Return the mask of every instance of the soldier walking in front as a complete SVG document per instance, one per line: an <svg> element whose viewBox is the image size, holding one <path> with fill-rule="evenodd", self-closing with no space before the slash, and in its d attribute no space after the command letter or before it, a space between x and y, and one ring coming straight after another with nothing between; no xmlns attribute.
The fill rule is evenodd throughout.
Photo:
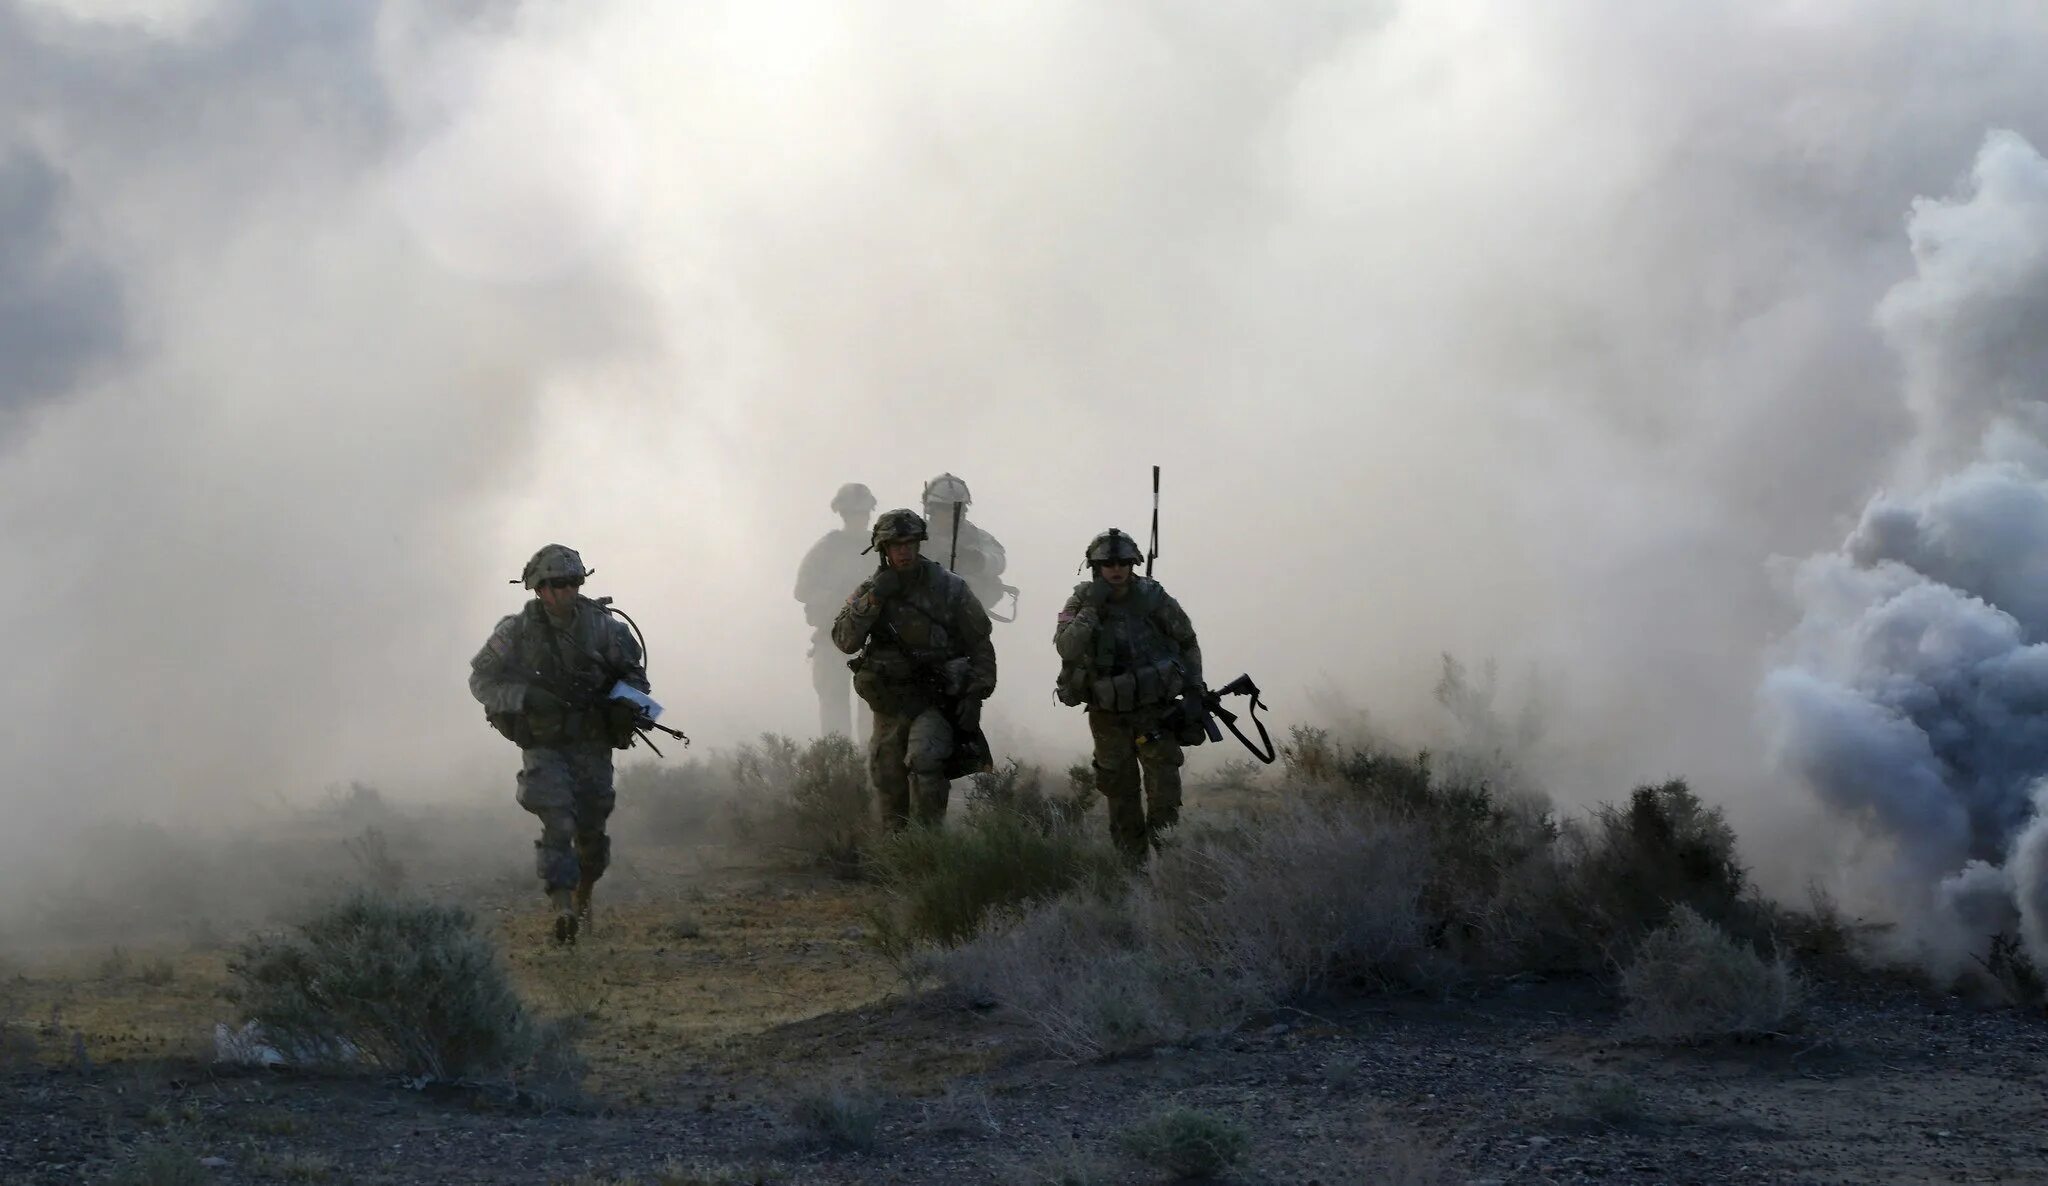
<svg viewBox="0 0 2048 1186"><path fill-rule="evenodd" d="M1059 613L1053 642L1063 663L1055 694L1064 705L1085 705L1093 741L1093 759L1098 789L1106 797L1112 839L1130 862L1142 863L1159 833L1178 822L1183 753L1177 736L1178 698L1184 693L1199 696L1203 689L1201 652L1193 624L1177 602L1155 581L1134 571L1144 555L1129 535L1113 527L1092 539L1085 553L1092 579L1077 586Z"/></svg>
<svg viewBox="0 0 2048 1186"><path fill-rule="evenodd" d="M554 935L557 943L574 943L580 925L589 923L593 888L609 864L610 844L605 825L614 805L612 749L631 745L637 712L629 703L608 698L612 686L621 682L643 693L649 691L641 647L629 628L601 603L580 595L588 572L577 552L557 543L539 549L526 565L520 581L535 594L519 613L503 618L473 660L469 686L492 725L522 748L516 801L540 819L541 837L535 841L536 869L555 914Z"/></svg>
<svg viewBox="0 0 2048 1186"><path fill-rule="evenodd" d="M885 825L894 831L913 821L934 826L943 822L949 793L947 764L955 749L955 724L964 708L977 720L979 706L996 688L996 664L988 615L965 581L919 553L928 535L924 521L910 509L885 512L875 524L871 548L879 554L879 567L857 587L839 611L831 635L839 650L853 655L854 689L875 713L869 748L869 772Z"/></svg>
<svg viewBox="0 0 2048 1186"><path fill-rule="evenodd" d="M867 486L855 482L842 486L831 501L831 509L842 517L843 527L824 534L803 557L796 580L795 596L803 605L806 619L813 631L808 657L819 706L821 736L839 732L856 740L851 678L843 656L831 642L830 630L848 589L864 578L872 567L864 558L871 542L869 521L877 501ZM868 724L864 708L860 724L864 731Z"/></svg>

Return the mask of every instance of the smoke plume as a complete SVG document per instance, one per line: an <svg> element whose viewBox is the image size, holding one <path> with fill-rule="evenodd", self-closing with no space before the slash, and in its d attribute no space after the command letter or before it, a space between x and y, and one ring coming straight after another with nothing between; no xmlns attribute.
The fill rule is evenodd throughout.
<svg viewBox="0 0 2048 1186"><path fill-rule="evenodd" d="M2001 131L1986 139L1963 194L1916 202L1909 224L1916 273L1889 292L1877 320L1901 360L1917 432L1897 486L1873 498L1840 549L1799 564L1792 587L1802 615L1763 691L1766 722L1776 760L1805 780L1834 811L1882 842L1879 887L1926 941L1958 951L2016 923L2034 959L2048 958L2047 830L2038 819L2048 765L2048 455L2043 380L2048 338L2048 163L2022 137Z"/></svg>
<svg viewBox="0 0 2048 1186"><path fill-rule="evenodd" d="M2036 585L1998 549L2027 525L2030 169L2017 141L1994 140L1972 199L1901 213L1915 194L1947 193L1990 128L2046 142L2048 31L2025 5L1784 0L1741 6L1390 0L1378 4L910 3L877 10L813 2L0 0L0 534L23 575L0 709L10 724L1 857L77 855L52 839L99 818L206 821L360 778L395 796L509 797L511 756L464 691L467 658L522 595L505 583L542 542L573 544L650 633L655 691L703 746L813 721L793 573L842 481L904 506L942 469L971 483L973 519L1006 544L1023 617L997 634L1002 679L988 717L1000 745L1063 760L1086 747L1083 725L1052 701L1051 623L1089 537L1112 524L1143 534L1149 465L1166 467L1160 578L1195 618L1212 676L1257 675L1281 724L1310 718L1309 689L1340 693L1391 735L1427 738L1440 652L1500 664L1502 705L1540 686L1543 743L1526 760L1570 803L1685 773L1749 835L1783 840L1758 858L1793 882L1833 855L1796 838L1800 777L1845 809L1930 838L1918 884L2011 855L2030 743L1972 733L2020 721ZM1870 652L1926 621L1955 658L1907 661L1950 726L1922 731ZM1844 550L1809 563L1789 607L1766 562L1827 547L1880 483L1888 488ZM1762 729L1753 710L1768 640L1791 630L1769 699Z"/></svg>

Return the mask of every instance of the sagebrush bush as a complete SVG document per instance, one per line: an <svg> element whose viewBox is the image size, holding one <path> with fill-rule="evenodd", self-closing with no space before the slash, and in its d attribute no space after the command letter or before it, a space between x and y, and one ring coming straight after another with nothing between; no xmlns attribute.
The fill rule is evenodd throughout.
<svg viewBox="0 0 2048 1186"><path fill-rule="evenodd" d="M791 1099L787 1116L790 1126L800 1135L835 1149L865 1152L876 1146L886 1101L882 1095L859 1082L816 1086L800 1091Z"/></svg>
<svg viewBox="0 0 2048 1186"><path fill-rule="evenodd" d="M1703 804L1682 779L1634 789L1625 808L1602 804L1593 814L1592 841L1576 869L1576 882L1586 901L1613 931L1646 930L1661 925L1679 904L1723 926L1732 921L1739 911L1747 884L1746 873L1735 856L1736 840L1720 809Z"/></svg>
<svg viewBox="0 0 2048 1186"><path fill-rule="evenodd" d="M885 890L885 902L875 916L877 941L886 953L899 957L926 945L951 946L970 939L993 910L1052 898L1080 885L1098 893L1122 880L1123 865L1105 839L1065 822L1040 796L1014 802L985 798L972 803L954 828L911 827L879 839L870 852L870 872Z"/></svg>
<svg viewBox="0 0 2048 1186"><path fill-rule="evenodd" d="M806 863L822 866L850 878L863 872L866 850L876 833L864 759L858 747L844 735L830 734L801 747L786 737L769 732L756 743L740 747L731 765L740 837L758 845L796 855Z"/></svg>
<svg viewBox="0 0 2048 1186"><path fill-rule="evenodd" d="M1125 1134L1124 1147L1134 1157L1181 1178L1212 1178L1240 1162L1249 1147L1249 1134L1240 1126L1222 1117L1186 1107L1173 1107L1154 1115Z"/></svg>
<svg viewBox="0 0 2048 1186"><path fill-rule="evenodd" d="M108 1179L109 1186L204 1186L211 1181L211 1176L193 1151L178 1145L149 1143L140 1146L129 1160Z"/></svg>
<svg viewBox="0 0 2048 1186"><path fill-rule="evenodd" d="M665 764L647 761L621 767L617 782L618 823L648 840L672 843L698 841L717 826L722 814L731 808L736 795L731 767L700 757L692 756Z"/></svg>
<svg viewBox="0 0 2048 1186"><path fill-rule="evenodd" d="M1049 1049L1079 1059L1228 1029L1250 1013L1337 982L1366 978L1377 984L1423 982L1436 976L1417 905L1428 854L1412 825L1387 823L1352 805L1304 802L1247 827L1194 827L1155 859L1150 873L1121 894L1077 893L1003 918L934 963L942 977L974 996L1006 1004L1037 1031Z"/></svg>
<svg viewBox="0 0 2048 1186"><path fill-rule="evenodd" d="M1216 1030L1234 1023L1238 1015L1234 995L1194 969L1170 964L1150 950L1132 912L1129 898L1069 894L1002 919L965 946L937 953L932 966L944 979L970 997L1005 1004L1031 1027L1047 1050L1078 1061Z"/></svg>
<svg viewBox="0 0 2048 1186"><path fill-rule="evenodd" d="M1691 1042L1783 1032L1802 1004L1805 986L1784 958L1764 959L1749 944L1738 941L1688 906L1674 907L1668 923L1644 937L1620 975L1627 1030L1637 1036L1660 1040Z"/></svg>
<svg viewBox="0 0 2048 1186"><path fill-rule="evenodd" d="M477 931L470 913L458 907L358 893L309 918L289 936L258 938L243 944L229 963L231 997L260 1029L264 1040L295 1062L330 1064L368 1064L403 1074L441 1080L511 1077L544 1055L558 1058L565 1053L551 1043L549 1031L528 1016L491 942Z"/></svg>
<svg viewBox="0 0 2048 1186"><path fill-rule="evenodd" d="M1425 978L1428 921L1422 912L1421 889L1429 878L1432 857L1423 835L1412 825L1348 806L1297 801L1259 818L1254 827L1193 827L1155 859L1150 876L1133 893L1133 907L1154 951L1171 962L1195 968L1234 988L1249 1009L1316 992L1335 982L1369 980L1377 985L1410 984Z"/></svg>

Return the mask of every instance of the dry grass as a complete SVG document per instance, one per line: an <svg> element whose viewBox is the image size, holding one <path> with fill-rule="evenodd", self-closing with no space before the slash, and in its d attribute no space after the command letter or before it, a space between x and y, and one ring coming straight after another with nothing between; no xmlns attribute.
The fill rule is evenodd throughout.
<svg viewBox="0 0 2048 1186"><path fill-rule="evenodd" d="M1782 956L1767 960L1688 907L1679 906L1667 924L1645 938L1619 976L1626 1007L1625 1028L1632 1035L1653 1040L1691 1042L1782 1033L1796 1015L1804 998L1805 985Z"/></svg>

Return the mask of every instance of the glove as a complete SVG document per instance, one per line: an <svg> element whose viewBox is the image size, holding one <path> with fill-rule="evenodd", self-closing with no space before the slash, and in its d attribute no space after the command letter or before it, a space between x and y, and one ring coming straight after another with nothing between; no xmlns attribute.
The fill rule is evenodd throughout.
<svg viewBox="0 0 2048 1186"><path fill-rule="evenodd" d="M522 699L522 711L527 712L557 713L566 711L570 706L565 700L539 685L529 684L525 689Z"/></svg>
<svg viewBox="0 0 2048 1186"><path fill-rule="evenodd" d="M1086 605L1099 610L1109 602L1111 594L1111 588L1107 581L1098 578L1091 581L1084 599Z"/></svg>
<svg viewBox="0 0 2048 1186"><path fill-rule="evenodd" d="M904 586L904 577L893 568L885 566L879 569L871 581L871 593L877 601L885 601L901 593Z"/></svg>

